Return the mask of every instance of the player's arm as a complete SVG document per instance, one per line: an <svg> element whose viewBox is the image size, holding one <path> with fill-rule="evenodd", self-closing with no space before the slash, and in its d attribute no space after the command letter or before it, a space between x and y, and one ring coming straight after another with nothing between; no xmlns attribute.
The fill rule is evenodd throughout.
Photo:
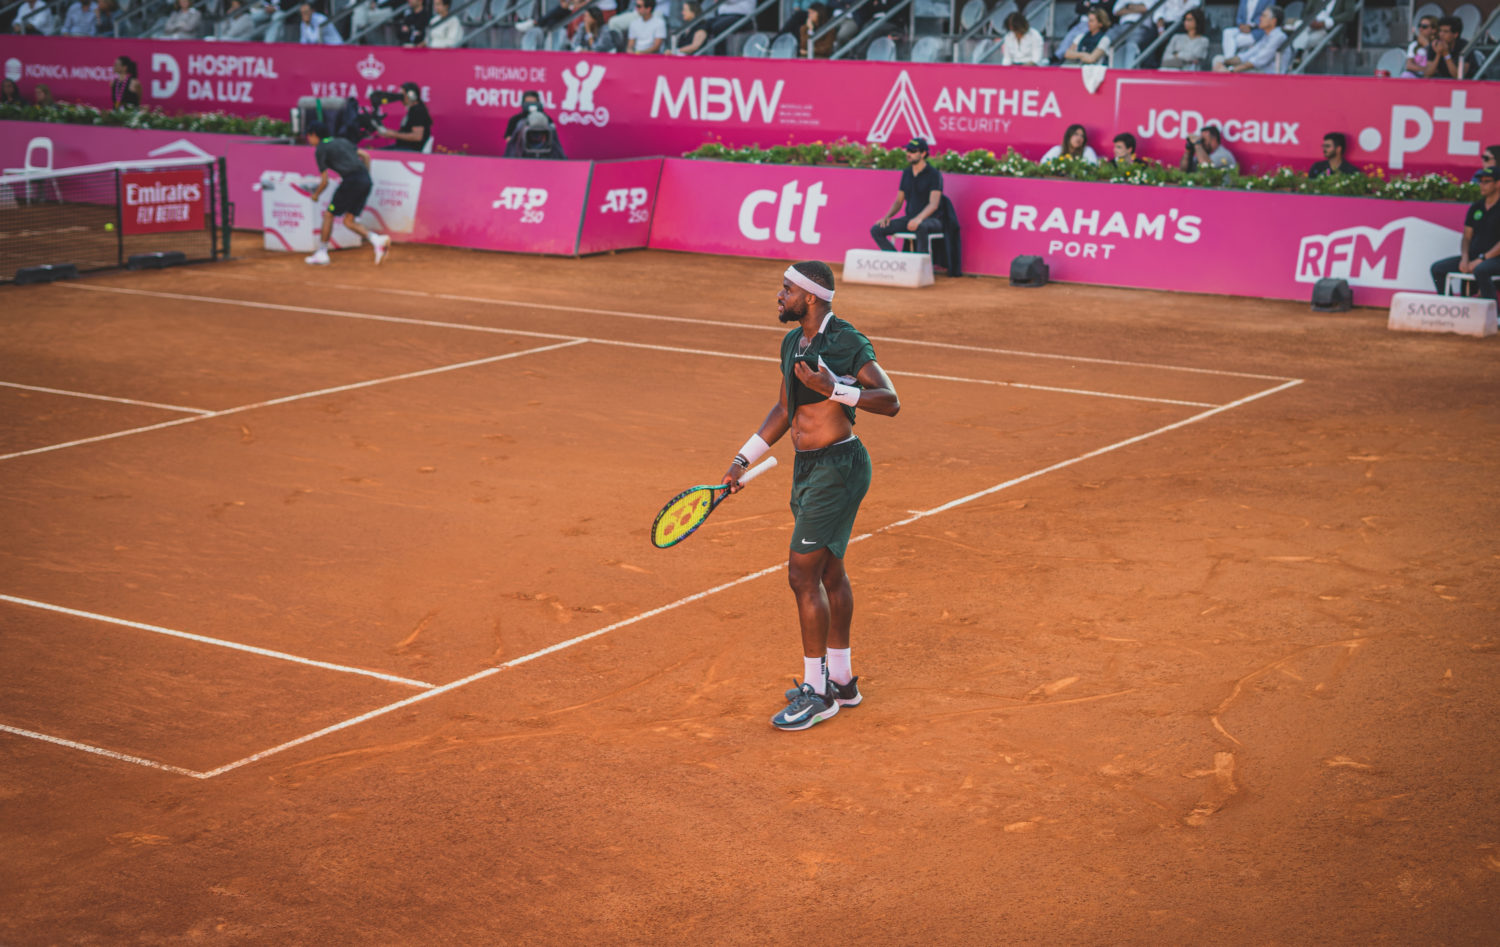
<svg viewBox="0 0 1500 947"><path fill-rule="evenodd" d="M768 413L762 424L741 449L729 466L721 482L731 485L731 493L738 492L741 487L738 479L765 454L774 443L790 429L786 398L786 386L782 383L777 403Z"/></svg>
<svg viewBox="0 0 1500 947"><path fill-rule="evenodd" d="M328 185L328 173L326 169L321 172L317 186L311 194L310 197L315 203Z"/></svg>
<svg viewBox="0 0 1500 947"><path fill-rule="evenodd" d="M893 418L900 410L899 398L890 379L876 361L871 360L862 366L856 377L861 387L845 385L824 365L816 373L800 361L796 363L795 370L800 381L807 387L836 402Z"/></svg>
<svg viewBox="0 0 1500 947"><path fill-rule="evenodd" d="M357 149L357 154L359 158L365 166L367 170L370 169L372 160L371 154L367 151L363 149Z"/></svg>

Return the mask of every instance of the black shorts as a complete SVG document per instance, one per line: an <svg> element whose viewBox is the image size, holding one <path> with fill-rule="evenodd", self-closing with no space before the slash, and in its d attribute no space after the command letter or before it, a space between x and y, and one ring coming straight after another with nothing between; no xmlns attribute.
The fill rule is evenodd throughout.
<svg viewBox="0 0 1500 947"><path fill-rule="evenodd" d="M335 191L330 203L330 211L335 217L347 214L357 216L363 211L372 189L372 179L366 174L361 176L343 178Z"/></svg>

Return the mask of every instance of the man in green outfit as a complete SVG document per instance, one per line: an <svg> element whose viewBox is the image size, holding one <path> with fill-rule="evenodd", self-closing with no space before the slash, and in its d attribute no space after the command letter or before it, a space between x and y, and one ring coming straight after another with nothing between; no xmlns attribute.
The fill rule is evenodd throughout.
<svg viewBox="0 0 1500 947"><path fill-rule="evenodd" d="M780 322L799 324L781 340L782 381L777 402L731 464L722 480L737 493L741 475L789 431L796 452L791 500L795 521L789 557L789 581L796 597L804 655L804 682L786 693L789 704L771 720L781 730L804 730L863 700L851 668L850 641L854 595L842 562L860 503L870 484L872 462L853 430L855 408L894 417L901 407L892 382L877 362L869 339L831 312L835 281L830 266L816 260L788 266L777 298Z"/></svg>

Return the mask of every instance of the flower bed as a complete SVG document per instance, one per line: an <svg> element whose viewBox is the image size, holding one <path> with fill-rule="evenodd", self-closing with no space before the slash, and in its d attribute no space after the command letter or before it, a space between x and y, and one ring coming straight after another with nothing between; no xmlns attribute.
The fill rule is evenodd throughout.
<svg viewBox="0 0 1500 947"><path fill-rule="evenodd" d="M290 123L263 116L251 118L216 112L170 115L158 109L148 107L105 110L86 105L65 103L47 106L0 104L0 120L10 120L193 132L233 134L267 137L285 137L291 134Z"/></svg>
<svg viewBox="0 0 1500 947"><path fill-rule="evenodd" d="M1446 173L1388 177L1384 169L1368 165L1363 175L1330 175L1315 179L1285 166L1265 175L1244 175L1229 170L1208 168L1189 172L1145 158L1121 169L1104 161L1096 165L1077 158L1057 158L1044 163L1033 162L1010 149L1001 157L985 148L962 153L952 151L931 155L930 163L944 173L1032 178L1055 178L1153 186L1195 187L1404 200L1473 202L1479 198L1478 185ZM908 162L902 149L887 149L879 145L842 141L830 143L733 148L714 141L685 154L688 158L763 164L821 165L897 170L905 167Z"/></svg>

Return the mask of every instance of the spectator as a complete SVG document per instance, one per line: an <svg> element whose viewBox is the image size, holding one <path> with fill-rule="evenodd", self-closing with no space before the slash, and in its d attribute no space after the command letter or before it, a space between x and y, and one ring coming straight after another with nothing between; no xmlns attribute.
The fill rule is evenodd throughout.
<svg viewBox="0 0 1500 947"><path fill-rule="evenodd" d="M216 32L219 39L224 41L243 42L252 41L256 26L251 10L245 4L245 0L231 0L224 19L216 26Z"/></svg>
<svg viewBox="0 0 1500 947"><path fill-rule="evenodd" d="M1088 14L1093 5L1089 0L1076 0L1074 10L1078 17L1056 45L1052 60L1056 64L1061 64L1063 60L1063 55L1088 29Z"/></svg>
<svg viewBox="0 0 1500 947"><path fill-rule="evenodd" d="M1344 158L1348 139L1343 133L1327 133L1323 139L1322 148L1324 159L1314 164L1308 172L1308 178L1317 178L1328 175L1360 175L1364 173Z"/></svg>
<svg viewBox="0 0 1500 947"><path fill-rule="evenodd" d="M1480 198L1467 209L1461 243L1460 255L1440 260L1432 265L1431 274L1438 294L1445 293L1448 274L1456 272L1472 275L1475 290L1481 298L1496 300L1495 278L1500 275L1500 198L1500 171L1485 169L1479 173Z"/></svg>
<svg viewBox="0 0 1500 947"><path fill-rule="evenodd" d="M1165 70L1198 70L1208 55L1209 47L1206 16L1201 8L1187 10L1183 15L1183 31L1173 35L1168 44L1160 67Z"/></svg>
<svg viewBox="0 0 1500 947"><path fill-rule="evenodd" d="M430 48L441 49L458 48L463 40L463 28L459 18L451 16L450 0L434 0L434 16L429 32L426 45Z"/></svg>
<svg viewBox="0 0 1500 947"><path fill-rule="evenodd" d="M382 126L375 127L374 134L378 137L389 137L395 140L389 150L425 151L432 132L432 122L430 114L421 97L421 88L417 83L408 81L402 84L403 100L406 111L399 129L394 131Z"/></svg>
<svg viewBox="0 0 1500 947"><path fill-rule="evenodd" d="M1430 15L1424 15L1420 19L1416 28L1416 35L1407 48L1405 70L1398 75L1402 78L1419 78L1423 77L1430 55L1432 42L1436 27L1437 17Z"/></svg>
<svg viewBox="0 0 1500 947"><path fill-rule="evenodd" d="M397 18L397 30L398 42L404 47L416 47L424 45L430 21L430 14L425 8L423 0L408 0L408 6Z"/></svg>
<svg viewBox="0 0 1500 947"><path fill-rule="evenodd" d="M1223 144L1222 133L1216 125L1209 125L1204 127L1199 135L1189 137L1185 142L1186 147L1181 167L1185 171L1193 171L1200 167L1209 167L1232 170L1237 169L1237 160Z"/></svg>
<svg viewBox="0 0 1500 947"><path fill-rule="evenodd" d="M620 46L620 35L618 31L608 28L603 12L597 7L586 9L581 27L574 35L572 47L575 52L610 53L618 52Z"/></svg>
<svg viewBox="0 0 1500 947"><path fill-rule="evenodd" d="M1087 142L1087 133L1082 124L1072 124L1067 127L1061 144L1052 147L1041 157L1042 164L1061 157L1068 157L1081 159L1091 164L1097 164L1099 159L1096 153Z"/></svg>
<svg viewBox="0 0 1500 947"><path fill-rule="evenodd" d="M1042 65L1045 61L1044 42L1039 32L1031 27L1025 16L1019 12L1014 12L1007 17L1004 23L1006 32L1002 41L1002 65Z"/></svg>
<svg viewBox="0 0 1500 947"><path fill-rule="evenodd" d="M524 33L537 27L547 31L574 17L577 10L585 6L588 0L561 0L559 5L548 11L538 19L525 19L517 22L514 27L517 32Z"/></svg>
<svg viewBox="0 0 1500 947"><path fill-rule="evenodd" d="M893 233L914 233L917 252L928 253L930 236L944 229L938 213L942 205L942 174L927 162L929 151L928 143L920 138L913 138L904 147L908 160L908 166L902 173L898 192L888 213L871 228L870 232L878 248L885 251L895 251L889 238ZM906 214L901 217L894 216L904 203Z"/></svg>
<svg viewBox="0 0 1500 947"><path fill-rule="evenodd" d="M1222 45L1224 59L1234 57L1242 50L1247 50L1263 37L1263 31L1258 25L1264 10L1272 5L1273 0L1239 0L1236 12L1236 26L1224 31Z"/></svg>
<svg viewBox="0 0 1500 947"><path fill-rule="evenodd" d="M679 55L690 55L702 48L710 38L710 22L703 19L701 2L697 0L684 0L681 10L684 27L672 40L672 52Z"/></svg>
<svg viewBox="0 0 1500 947"><path fill-rule="evenodd" d="M1308 27L1293 39L1292 44L1295 53L1294 64L1300 63L1303 55L1320 43L1332 31L1342 32L1343 28L1354 19L1358 12L1356 0L1317 0L1323 4L1321 10L1308 19ZM1294 32L1301 27L1301 22L1294 22L1288 26Z"/></svg>
<svg viewBox="0 0 1500 947"><path fill-rule="evenodd" d="M381 0L361 0L354 6L350 24L350 42L369 42L362 38L362 34L372 30L397 16L398 11Z"/></svg>
<svg viewBox="0 0 1500 947"><path fill-rule="evenodd" d="M1281 54L1287 38L1281 27L1284 15L1282 7L1271 5L1262 11L1259 23L1260 37L1250 48L1239 55L1214 57L1213 68L1216 72L1242 72L1281 73Z"/></svg>
<svg viewBox="0 0 1500 947"><path fill-rule="evenodd" d="M755 0L721 0L715 11L715 15L710 21L710 30L716 36L732 29L741 18L748 15L753 18L746 23L753 28L754 22L753 16L756 5ZM831 12L829 17L836 17L838 12Z"/></svg>
<svg viewBox="0 0 1500 947"><path fill-rule="evenodd" d="M24 104L18 85L13 79L7 77L0 81L0 105L20 105Z"/></svg>
<svg viewBox="0 0 1500 947"><path fill-rule="evenodd" d="M662 52L667 36L665 17L656 10L656 0L635 0L636 19L628 25L626 52L632 54L654 54Z"/></svg>
<svg viewBox="0 0 1500 947"><path fill-rule="evenodd" d="M94 36L113 36L115 32L114 15L118 9L117 3L113 0L97 0L95 7L95 25Z"/></svg>
<svg viewBox="0 0 1500 947"><path fill-rule="evenodd" d="M1102 6L1094 6L1087 12L1088 28L1064 53L1064 65L1078 66L1100 62L1108 55L1111 42L1107 34L1112 23L1110 11Z"/></svg>
<svg viewBox="0 0 1500 947"><path fill-rule="evenodd" d="M92 0L76 0L67 8L60 35L77 36L96 36L97 13Z"/></svg>
<svg viewBox="0 0 1500 947"><path fill-rule="evenodd" d="M14 33L33 35L53 35L56 25L50 8L44 0L24 0L15 17L12 28Z"/></svg>
<svg viewBox="0 0 1500 947"><path fill-rule="evenodd" d="M334 46L343 45L343 38L329 18L325 15L315 11L311 3L302 3L299 12L300 17L299 42L306 45L327 45Z"/></svg>
<svg viewBox="0 0 1500 947"><path fill-rule="evenodd" d="M119 55L114 62L113 69L114 78L111 83L111 108L117 110L123 108L135 108L140 106L142 88L138 76L138 66L131 57Z"/></svg>
<svg viewBox="0 0 1500 947"><path fill-rule="evenodd" d="M1166 30L1173 24L1181 21L1182 16L1190 9L1201 9L1200 0L1167 0L1156 9L1155 20L1158 35ZM1204 32L1206 36L1206 20Z"/></svg>
<svg viewBox="0 0 1500 947"><path fill-rule="evenodd" d="M1136 153L1137 141L1133 134L1125 132L1116 135L1113 140L1113 156L1108 162L1117 168L1124 169L1136 164L1138 160Z"/></svg>
<svg viewBox="0 0 1500 947"><path fill-rule="evenodd" d="M513 137L516 131L523 123L527 121L531 113L538 111L544 112L544 108L539 91L528 90L523 92L521 110L510 118L507 123L505 135L507 142Z"/></svg>
<svg viewBox="0 0 1500 947"><path fill-rule="evenodd" d="M48 85L44 83L38 83L34 91L34 105L39 108L44 109L49 109L56 106L56 102L52 94Z"/></svg>
<svg viewBox="0 0 1500 947"><path fill-rule="evenodd" d="M1473 54L1465 52L1465 46L1462 36L1462 21L1457 17L1449 16L1438 19L1436 34L1423 76L1431 78L1465 79L1472 77L1478 66Z"/></svg>
<svg viewBox="0 0 1500 947"><path fill-rule="evenodd" d="M1485 171L1497 169L1497 165L1500 165L1500 145L1492 145L1483 150L1481 157L1482 166L1471 178L1471 183L1477 183L1480 177Z"/></svg>
<svg viewBox="0 0 1500 947"><path fill-rule="evenodd" d="M803 58L813 58L828 59L832 56L837 38L837 31L827 31L814 42L812 36L828 24L831 16L830 8L820 0L808 6L807 15L799 31L798 57ZM813 45L809 55L809 44Z"/></svg>
<svg viewBox="0 0 1500 947"><path fill-rule="evenodd" d="M1127 42L1135 42L1139 48L1143 49L1156 39L1155 21L1146 19L1145 15L1149 10L1149 4L1140 0L1115 0L1112 12L1120 28L1116 32L1116 44Z"/></svg>
<svg viewBox="0 0 1500 947"><path fill-rule="evenodd" d="M203 19L201 13L192 4L194 0L177 0L176 9L167 18L163 38L178 40L196 40L202 37Z"/></svg>

